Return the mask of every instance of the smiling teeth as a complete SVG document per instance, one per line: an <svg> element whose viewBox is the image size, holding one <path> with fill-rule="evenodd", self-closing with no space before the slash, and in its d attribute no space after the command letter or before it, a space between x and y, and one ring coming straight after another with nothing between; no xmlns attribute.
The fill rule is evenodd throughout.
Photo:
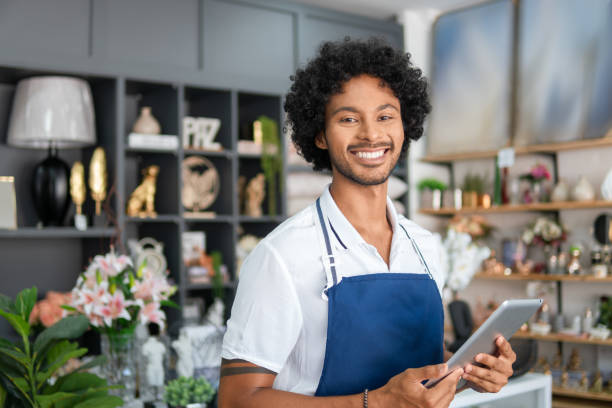
<svg viewBox="0 0 612 408"><path fill-rule="evenodd" d="M356 153L357 157L364 159L375 159L383 156L384 152L383 150L379 150L381 151L371 152L358 152Z"/></svg>

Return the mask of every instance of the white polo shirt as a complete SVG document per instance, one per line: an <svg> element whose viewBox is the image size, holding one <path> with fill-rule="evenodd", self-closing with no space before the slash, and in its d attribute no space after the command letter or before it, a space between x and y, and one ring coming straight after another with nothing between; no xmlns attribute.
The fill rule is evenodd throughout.
<svg viewBox="0 0 612 408"><path fill-rule="evenodd" d="M223 343L222 357L226 359L242 359L278 373L272 388L314 396L322 372L326 342L328 304L322 293L328 283L323 262L326 257L321 240L320 227L315 203L285 221L260 242L243 263L238 287ZM389 268L374 246L366 243L336 205L327 188L321 197L321 204L336 262L336 271L340 277L390 272L395 273L427 273L400 224L406 229L419 248L441 293L443 282L441 277L438 252L439 248L432 234L404 217L396 214L391 200L387 198L387 214L393 229Z"/></svg>

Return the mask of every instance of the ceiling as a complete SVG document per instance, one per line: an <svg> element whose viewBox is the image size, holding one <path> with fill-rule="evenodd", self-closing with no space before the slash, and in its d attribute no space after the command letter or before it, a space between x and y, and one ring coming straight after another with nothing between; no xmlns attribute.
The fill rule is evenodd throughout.
<svg viewBox="0 0 612 408"><path fill-rule="evenodd" d="M295 2L329 9L366 16L372 18L386 20L392 18L400 12L409 9L438 9L440 10L451 9L469 4L481 2L483 0L291 0Z"/></svg>

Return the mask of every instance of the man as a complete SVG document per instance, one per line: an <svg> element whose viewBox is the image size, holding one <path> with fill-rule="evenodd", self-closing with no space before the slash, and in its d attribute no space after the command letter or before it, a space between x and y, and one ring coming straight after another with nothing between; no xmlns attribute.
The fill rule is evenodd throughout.
<svg viewBox="0 0 612 408"><path fill-rule="evenodd" d="M499 337L497 356L482 355L477 358L482 367L470 366L452 372L430 390L421 385L425 379L441 377L449 370L443 363L443 310L440 295L441 281L435 243L430 233L396 213L387 195L388 177L411 141L421 137L423 121L430 108L427 101L426 84L419 70L412 67L408 57L378 40L362 42L348 41L323 44L317 57L295 75L285 106L297 150L317 169L332 169L332 184L315 203L279 226L256 247L242 267L239 286L224 340L219 399L220 407L447 407L453 399L457 382L463 377L482 390L496 392L507 382L515 356L507 341Z"/></svg>

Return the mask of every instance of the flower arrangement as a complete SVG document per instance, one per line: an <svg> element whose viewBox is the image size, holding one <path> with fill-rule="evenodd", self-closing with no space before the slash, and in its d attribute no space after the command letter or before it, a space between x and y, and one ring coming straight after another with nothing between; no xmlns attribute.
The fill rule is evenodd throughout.
<svg viewBox="0 0 612 408"><path fill-rule="evenodd" d="M539 183L545 180L551 180L551 175L546 166L542 164L536 164L529 172L520 176L520 179L527 181L531 183Z"/></svg>
<svg viewBox="0 0 612 408"><path fill-rule="evenodd" d="M62 306L68 304L70 304L72 297L71 293L62 293L53 291L49 291L44 298L36 303L33 308L29 318L29 323L32 325L41 324L45 327L50 327L66 316L67 312Z"/></svg>
<svg viewBox="0 0 612 408"><path fill-rule="evenodd" d="M494 227L488 223L484 217L478 215L466 216L457 215L451 219L448 227L453 229L459 233L466 233L470 235L473 241L475 240L488 237Z"/></svg>
<svg viewBox="0 0 612 408"><path fill-rule="evenodd" d="M93 326L104 332L113 332L132 331L138 323L144 324L156 322L162 329L165 324L165 314L161 306L177 306L168 299L175 293L176 287L169 283L165 274L155 274L145 264L141 265L135 270L129 257L123 255L117 256L113 249L109 254L96 256L86 270L79 277L73 290L69 309L85 315Z"/></svg>
<svg viewBox="0 0 612 408"><path fill-rule="evenodd" d="M549 245L554 247L558 246L566 240L567 236L567 232L562 225L547 217L539 217L522 232L521 240L527 245Z"/></svg>
<svg viewBox="0 0 612 408"><path fill-rule="evenodd" d="M203 378L194 379L193 377L180 377L168 383L165 389L164 401L174 407L184 407L190 404L206 404L214 398L215 391L208 381Z"/></svg>

